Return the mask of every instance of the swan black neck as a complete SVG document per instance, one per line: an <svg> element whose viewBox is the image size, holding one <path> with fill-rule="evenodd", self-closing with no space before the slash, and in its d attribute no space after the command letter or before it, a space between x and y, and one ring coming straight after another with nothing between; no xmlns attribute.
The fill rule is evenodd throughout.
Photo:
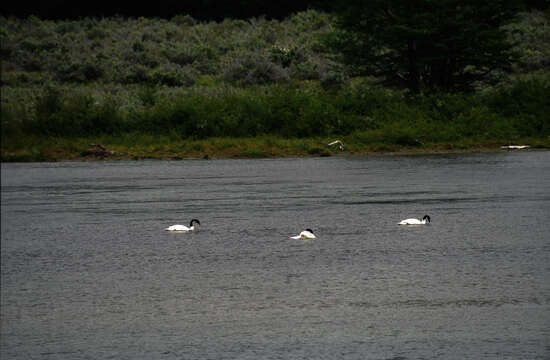
<svg viewBox="0 0 550 360"><path fill-rule="evenodd" d="M192 227L195 222L199 225L200 225L200 221L197 219L192 219L190 222L190 227Z"/></svg>
<svg viewBox="0 0 550 360"><path fill-rule="evenodd" d="M309 228L308 228L305 230L313 234L313 230Z"/></svg>
<svg viewBox="0 0 550 360"><path fill-rule="evenodd" d="M422 220L426 220L429 224L430 221L430 217L427 215L426 215L422 218Z"/></svg>

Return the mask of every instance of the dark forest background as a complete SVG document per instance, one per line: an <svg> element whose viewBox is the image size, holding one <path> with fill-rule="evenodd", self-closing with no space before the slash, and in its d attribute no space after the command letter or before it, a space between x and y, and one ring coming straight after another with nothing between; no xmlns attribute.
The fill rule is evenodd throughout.
<svg viewBox="0 0 550 360"><path fill-rule="evenodd" d="M7 0L0 5L2 14L23 17L34 15L40 18L55 19L74 19L84 17L106 17L118 15L132 17L153 17L170 18L177 14L188 14L197 20L210 21L219 21L227 18L246 19L251 17L264 16L268 18L281 19L292 13L304 10L315 5L313 1L301 0L282 0L276 1L254 0L213 0L191 1L171 0L153 1L85 1L63 0L35 1L24 0L20 1Z"/></svg>
<svg viewBox="0 0 550 360"><path fill-rule="evenodd" d="M1 2L0 8L2 15L7 16L11 15L22 17L33 15L43 19L76 19L84 17L107 17L115 15L133 17L151 17L170 18L177 14L187 14L198 20L209 21L219 21L226 18L241 19L247 19L253 17L264 16L269 19L282 19L291 14L311 8L326 8L331 6L332 1L322 0L280 0L276 1L262 0L198 0L194 1L184 0L137 1L133 2L116 0L110 1L90 1L56 0L40 1L22 0L18 1L9 0ZM549 7L550 0L524 0L518 1L524 4L526 8L543 10Z"/></svg>

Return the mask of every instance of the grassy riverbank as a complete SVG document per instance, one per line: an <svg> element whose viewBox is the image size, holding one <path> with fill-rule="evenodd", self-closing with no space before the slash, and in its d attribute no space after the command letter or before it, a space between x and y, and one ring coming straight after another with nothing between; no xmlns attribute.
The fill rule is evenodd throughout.
<svg viewBox="0 0 550 360"><path fill-rule="evenodd" d="M494 74L489 83L477 84L475 93L431 93L412 96L400 90L375 86L376 79L350 77L336 55L330 53L323 40L332 30L332 18L327 14L307 10L282 21L258 19L200 23L187 16L177 16L169 21L157 19L88 19L52 22L31 17L27 19L1 18L0 30L2 34L1 161L42 161L72 159L100 159L302 156L326 156L343 153L461 151L496 150L502 145L522 143L547 149L550 136L550 73L547 69L550 47L547 42L548 14L537 12L523 14L509 29L521 55L511 74ZM346 145L343 151L326 145L337 138Z"/></svg>
<svg viewBox="0 0 550 360"><path fill-rule="evenodd" d="M337 138L345 143L345 152L358 153L393 151L418 151L463 150L485 148L489 149L513 143L526 143L534 147L547 147L550 135L550 76L544 73L538 76L526 76L505 87L487 89L474 94L439 94L408 96L360 81L339 89L325 89L317 83L266 85L242 88L161 89L135 88L134 96L140 97L131 108L125 108L116 96L100 98L107 91L90 92L90 88L55 88L39 93L30 107L22 100L2 110L2 161L31 161L86 158L161 158L212 157L242 157L328 155L340 152L326 145ZM95 151L90 144L99 144L108 150Z"/></svg>
<svg viewBox="0 0 550 360"><path fill-rule="evenodd" d="M108 136L72 139L56 138L28 138L28 146L2 151L2 162L56 161L67 160L92 161L98 160L179 159L250 158L359 155L386 154L410 154L505 151L501 146L512 144L501 141L481 141L467 140L454 142L422 143L407 145L380 143L367 144L350 142L355 140L353 136L339 137L344 145L343 151L338 145L328 146L335 138L294 138L290 139L270 136L263 136L252 138L211 138L199 140L176 140L162 136L129 135L122 137L112 137ZM530 144L529 151L540 149L550 149L550 139L522 138L513 144Z"/></svg>

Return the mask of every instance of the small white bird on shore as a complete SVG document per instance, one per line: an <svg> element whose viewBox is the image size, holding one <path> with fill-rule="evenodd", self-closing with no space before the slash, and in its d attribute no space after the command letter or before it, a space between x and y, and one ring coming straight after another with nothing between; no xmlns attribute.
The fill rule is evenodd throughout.
<svg viewBox="0 0 550 360"><path fill-rule="evenodd" d="M313 232L313 230L308 228L300 233L299 235L293 236L290 238L295 239L315 239L316 237Z"/></svg>
<svg viewBox="0 0 550 360"><path fill-rule="evenodd" d="M192 219L190 222L190 223L189 227L188 227L184 225L173 225L168 227L163 230L167 231L173 231L186 232L195 230L195 226L194 223L200 225L200 221L197 219Z"/></svg>
<svg viewBox="0 0 550 360"><path fill-rule="evenodd" d="M414 218L405 219L398 223L398 225L423 225L430 222L430 217L427 215L425 215L421 220Z"/></svg>
<svg viewBox="0 0 550 360"><path fill-rule="evenodd" d="M528 145L510 145L506 146L501 146L502 149L514 150L518 150L525 149L531 147Z"/></svg>
<svg viewBox="0 0 550 360"><path fill-rule="evenodd" d="M343 151L344 149L344 147L342 141L338 140L336 140L328 144L328 146L338 145L339 149L339 150Z"/></svg>

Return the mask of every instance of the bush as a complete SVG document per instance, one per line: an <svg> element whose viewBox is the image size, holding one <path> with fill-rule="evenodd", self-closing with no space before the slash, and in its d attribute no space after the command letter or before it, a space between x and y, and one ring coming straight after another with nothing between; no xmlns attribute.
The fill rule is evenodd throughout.
<svg viewBox="0 0 550 360"><path fill-rule="evenodd" d="M535 73L507 78L506 83L494 88L485 88L477 94L451 94L437 93L406 96L399 92L372 85L376 79L349 78L346 71L327 50L323 37L330 34L333 21L329 15L311 10L296 14L282 21L257 19L199 23L187 15L177 15L170 21L155 19L84 19L77 21L45 21L32 17L28 19L1 18L2 52L2 138L22 138L28 135L75 137L96 134L132 134L144 137L168 136L179 139L258 136L302 137L351 136L360 142L412 146L427 142L458 141L465 139L513 139L523 137L545 138L550 136L549 112L550 77L544 67L545 39L539 27L547 23L547 15L538 14L510 32L522 39L518 46L526 46L523 61L529 60L530 51L538 51L533 64L517 65L520 70L540 69ZM315 150L305 144L302 153Z"/></svg>
<svg viewBox="0 0 550 360"><path fill-rule="evenodd" d="M436 94L407 98L395 93L361 84L337 91L326 91L319 87L297 87L293 84L286 84L240 88L192 88L175 93L164 85L143 86L119 95L116 89L93 94L84 88L57 89L52 87L30 103L2 100L2 138L26 135L73 137L96 135L116 135L128 132L180 138L241 137L271 135L296 138L339 135L353 137L353 142L368 144L386 144L402 146L419 146L424 143L445 141L513 139L524 137L544 138L550 136L550 125L546 113L550 111L544 83L532 80L518 83L513 87L487 92L484 96Z"/></svg>
<svg viewBox="0 0 550 360"><path fill-rule="evenodd" d="M149 68L143 65L127 66L121 65L115 75L117 81L123 84L149 84L153 83L152 77L149 72Z"/></svg>
<svg viewBox="0 0 550 360"><path fill-rule="evenodd" d="M276 83L289 80L320 80L326 89L337 89L348 84L348 79L344 67L331 65L338 64L336 55L328 52L326 37L330 37L334 20L331 15L312 10L295 13L282 21L255 18L248 21L227 19L221 22L200 23L188 15L176 15L169 21L158 19L129 19L117 17L101 19L86 18L76 21L51 21L30 17L26 19L5 18L1 21L3 76L8 71L15 74L12 78L27 77L29 83L38 83L35 79L54 79L60 83L77 83L98 81L123 84L153 81L150 72L169 63L185 67L192 67L194 72L211 75L219 82L228 81L241 86ZM521 56L515 70L528 71L548 68L548 14L534 11L522 14L516 22L507 26L510 41L514 42ZM161 76L161 83L179 83Z"/></svg>
<svg viewBox="0 0 550 360"><path fill-rule="evenodd" d="M57 75L57 79L64 82L87 82L96 80L102 77L104 73L103 69L98 61L86 61L81 63L69 63L62 66L58 69Z"/></svg>
<svg viewBox="0 0 550 360"><path fill-rule="evenodd" d="M73 137L106 134L115 134L119 133L124 129L122 117L118 111L115 102L108 101L100 105L88 94L77 93L66 95L56 90L50 90L36 102L34 119L26 124L25 132L48 136L67 137Z"/></svg>
<svg viewBox="0 0 550 360"><path fill-rule="evenodd" d="M533 11L521 13L517 21L504 27L508 34L509 41L514 44L514 50L518 53L519 58L515 65L520 71L531 71L541 69L547 69L550 64L550 13L533 10Z"/></svg>
<svg viewBox="0 0 550 360"><path fill-rule="evenodd" d="M176 65L162 65L151 72L151 80L154 84L172 86L190 86L194 84L199 74L191 68L187 67L182 68Z"/></svg>
<svg viewBox="0 0 550 360"><path fill-rule="evenodd" d="M181 26L181 25L192 26L197 24L197 21L189 15L188 14L184 15L179 14L179 15L174 16L171 20L171 22Z"/></svg>
<svg viewBox="0 0 550 360"><path fill-rule="evenodd" d="M321 86L326 90L335 89L339 89L346 84L348 78L344 73L332 71L329 71L321 76Z"/></svg>
<svg viewBox="0 0 550 360"><path fill-rule="evenodd" d="M281 47L277 47L273 46L270 51L270 60L284 68L290 67L289 66L294 63L301 63L305 60L305 56L301 50L294 48Z"/></svg>
<svg viewBox="0 0 550 360"><path fill-rule="evenodd" d="M550 136L550 95L550 73L543 73L538 76L521 79L510 86L497 89L485 95L484 100L494 113L498 114L502 118L511 118L515 128L521 136Z"/></svg>
<svg viewBox="0 0 550 360"><path fill-rule="evenodd" d="M100 27L97 26L87 31L87 35L88 39L93 40L102 40L108 37L109 33L104 29Z"/></svg>
<svg viewBox="0 0 550 360"><path fill-rule="evenodd" d="M230 62L224 72L224 79L233 83L240 85L250 85L267 84L267 83L284 81L289 79L288 72L280 66L272 62L267 58L263 56L255 54L240 57Z"/></svg>

